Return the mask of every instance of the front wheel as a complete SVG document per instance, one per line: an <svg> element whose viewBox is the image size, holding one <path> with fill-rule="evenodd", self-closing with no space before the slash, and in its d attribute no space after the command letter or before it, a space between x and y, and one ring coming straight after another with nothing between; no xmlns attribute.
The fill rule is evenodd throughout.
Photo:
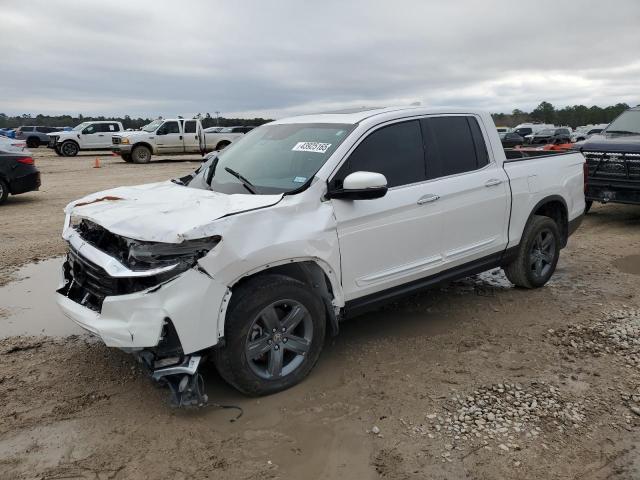
<svg viewBox="0 0 640 480"><path fill-rule="evenodd" d="M251 280L234 291L226 317L225 334L226 346L214 350L214 361L221 376L230 384L245 394L256 396L271 394L292 387L304 379L317 362L324 343L326 322L322 300L305 284L285 276L277 275L264 275Z"/></svg>
<svg viewBox="0 0 640 480"><path fill-rule="evenodd" d="M131 154L123 154L125 153L121 154L121 157L125 162L129 163L133 162Z"/></svg>
<svg viewBox="0 0 640 480"><path fill-rule="evenodd" d="M140 164L145 164L150 162L151 158L151 152L149 148L143 145L139 145L134 147L131 154L132 159L133 163Z"/></svg>
<svg viewBox="0 0 640 480"><path fill-rule="evenodd" d="M517 286L524 288L539 288L546 284L554 272L559 258L561 239L557 224L549 217L535 215L526 227L518 249L517 258L503 269L508 279Z"/></svg>
<svg viewBox="0 0 640 480"><path fill-rule="evenodd" d="M60 146L56 145L53 149L58 156L63 156L63 154L60 148Z"/></svg>
<svg viewBox="0 0 640 480"><path fill-rule="evenodd" d="M40 144L40 139L37 137L29 137L26 142L27 147L30 148L38 148Z"/></svg>
<svg viewBox="0 0 640 480"><path fill-rule="evenodd" d="M67 157L71 157L76 156L79 150L79 145L72 141L66 141L64 142L63 142L60 148L61 151L63 156Z"/></svg>

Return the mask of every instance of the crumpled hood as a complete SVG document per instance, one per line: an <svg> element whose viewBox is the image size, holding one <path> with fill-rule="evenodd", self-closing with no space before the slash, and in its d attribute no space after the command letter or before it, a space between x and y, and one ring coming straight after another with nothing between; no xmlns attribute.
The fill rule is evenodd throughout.
<svg viewBox="0 0 640 480"><path fill-rule="evenodd" d="M640 135L600 134L594 134L583 143L581 149L584 151L604 151L632 153L640 153Z"/></svg>
<svg viewBox="0 0 640 480"><path fill-rule="evenodd" d="M87 219L118 235L139 240L172 243L179 243L184 240L208 237L220 233L212 223L219 218L249 210L276 205L281 199L283 194L273 195L234 194L229 195L206 190L181 186L169 181L128 187L120 187L92 194L66 205L65 214Z"/></svg>

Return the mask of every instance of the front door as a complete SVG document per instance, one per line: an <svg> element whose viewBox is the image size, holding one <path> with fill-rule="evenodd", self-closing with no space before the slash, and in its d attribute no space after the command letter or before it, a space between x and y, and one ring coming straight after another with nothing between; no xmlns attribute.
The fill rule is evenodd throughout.
<svg viewBox="0 0 640 480"><path fill-rule="evenodd" d="M178 121L167 121L161 125L156 132L156 144L158 148L158 153L180 153L184 152L184 147L183 136L180 125Z"/></svg>
<svg viewBox="0 0 640 480"><path fill-rule="evenodd" d="M101 140L104 136L103 132L99 131L100 124L90 124L82 130L81 135L81 148L86 149L94 149L101 148Z"/></svg>
<svg viewBox="0 0 640 480"><path fill-rule="evenodd" d="M385 174L389 189L384 197L372 200L331 200L336 215L342 270L342 282L346 300L358 298L406 283L439 272L442 266L442 217L440 207L432 190L433 186L426 179L423 143L419 120L409 120L382 126L368 135L353 151L331 180L331 184L339 188L347 175L357 171L369 171Z"/></svg>

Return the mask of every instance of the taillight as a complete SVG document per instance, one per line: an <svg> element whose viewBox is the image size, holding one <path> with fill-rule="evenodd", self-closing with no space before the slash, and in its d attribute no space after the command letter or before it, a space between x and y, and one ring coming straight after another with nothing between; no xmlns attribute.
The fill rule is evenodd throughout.
<svg viewBox="0 0 640 480"><path fill-rule="evenodd" d="M25 157L17 159L17 162L20 163L27 165L34 165L35 163L33 158L31 157Z"/></svg>
<svg viewBox="0 0 640 480"><path fill-rule="evenodd" d="M585 160L585 162L583 165L583 182L584 192L586 195L587 189L588 178L589 170L588 164Z"/></svg>

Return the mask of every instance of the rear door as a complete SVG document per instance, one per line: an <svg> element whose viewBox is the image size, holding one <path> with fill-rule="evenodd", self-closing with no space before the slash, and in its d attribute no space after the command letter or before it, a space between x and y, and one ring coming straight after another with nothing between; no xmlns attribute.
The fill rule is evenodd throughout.
<svg viewBox="0 0 640 480"><path fill-rule="evenodd" d="M181 128L181 126L178 121L170 120L172 121L167 121L160 126L156 132L156 144L158 148L158 153L180 153L184 152L183 134Z"/></svg>
<svg viewBox="0 0 640 480"><path fill-rule="evenodd" d="M489 156L485 138L477 118L471 115L453 115L449 116L434 116L422 120L427 160L427 164L432 167L430 176L434 177L437 186L438 206L442 214L442 226L444 239L442 253L446 269L499 252L506 248L510 195L506 173Z"/></svg>
<svg viewBox="0 0 640 480"><path fill-rule="evenodd" d="M194 153L198 153L200 150L200 146L198 137L197 120L184 120L184 133L183 137L184 149L185 152Z"/></svg>
<svg viewBox="0 0 640 480"><path fill-rule="evenodd" d="M357 171L370 171L384 174L387 179L389 190L384 197L372 200L353 200L331 199L337 223L342 271L342 283L347 301L397 286L438 272L442 264L442 220L441 211L426 176L423 143L419 120L409 120L384 125L369 133L355 148L331 179L332 185L339 189L347 175Z"/></svg>
<svg viewBox="0 0 640 480"><path fill-rule="evenodd" d="M97 125L98 134L97 137L96 148L110 148L112 144L112 138L119 130L119 125L115 123L102 123Z"/></svg>

